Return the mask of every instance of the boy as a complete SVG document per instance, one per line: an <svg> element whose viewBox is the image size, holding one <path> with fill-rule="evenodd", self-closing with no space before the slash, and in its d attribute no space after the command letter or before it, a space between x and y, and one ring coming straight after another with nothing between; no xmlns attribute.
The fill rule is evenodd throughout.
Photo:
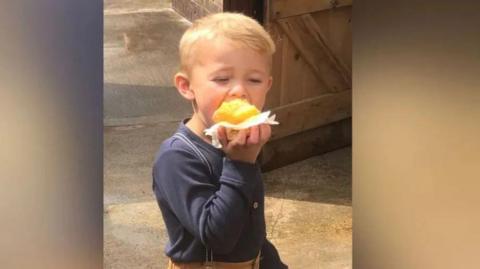
<svg viewBox="0 0 480 269"><path fill-rule="evenodd" d="M164 251L169 258L169 268L263 268L288 268L281 261L275 248L266 238L264 210L264 190L259 167L256 161L258 154L271 135L270 126L265 124L241 131L231 140L226 140L226 129L220 129L218 135L223 149L212 147L210 138L203 131L213 125L212 115L222 102L238 98L245 99L261 110L264 104L266 95L272 84L270 73L272 55L275 49L274 43L266 31L254 20L244 15L232 13L218 13L198 20L186 31L180 42L181 71L175 75L174 81L179 93L193 104L193 116L181 123L176 134L163 142L156 156L153 169L153 187L170 239Z"/></svg>

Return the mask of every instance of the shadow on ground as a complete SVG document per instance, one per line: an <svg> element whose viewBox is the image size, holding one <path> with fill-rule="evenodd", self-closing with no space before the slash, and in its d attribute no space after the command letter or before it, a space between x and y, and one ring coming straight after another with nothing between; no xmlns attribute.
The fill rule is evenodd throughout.
<svg viewBox="0 0 480 269"><path fill-rule="evenodd" d="M142 123L155 123L169 121L179 122L183 119L191 115L191 106L187 100L183 99L174 87L149 86L120 84L112 83L104 83L104 121L106 126L132 124L136 124L135 118L148 118L153 120L142 121Z"/></svg>
<svg viewBox="0 0 480 269"><path fill-rule="evenodd" d="M352 202L351 157L351 148L345 148L320 155L263 174L266 187L266 196L271 197L294 200L333 204L351 206Z"/></svg>

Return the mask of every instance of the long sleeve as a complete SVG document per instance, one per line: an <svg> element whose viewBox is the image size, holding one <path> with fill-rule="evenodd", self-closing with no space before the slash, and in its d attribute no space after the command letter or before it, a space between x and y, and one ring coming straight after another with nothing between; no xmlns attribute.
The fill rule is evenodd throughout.
<svg viewBox="0 0 480 269"><path fill-rule="evenodd" d="M165 200L169 207L182 225L194 236L199 239L204 245L208 245L216 254L229 253L234 247L239 238L249 213L253 192L260 179L260 168L256 165L233 161L225 158L221 175L218 186L213 183L207 167L192 153L186 150L177 148L167 150L161 154L154 164L153 174L156 187L155 193L158 198Z"/></svg>

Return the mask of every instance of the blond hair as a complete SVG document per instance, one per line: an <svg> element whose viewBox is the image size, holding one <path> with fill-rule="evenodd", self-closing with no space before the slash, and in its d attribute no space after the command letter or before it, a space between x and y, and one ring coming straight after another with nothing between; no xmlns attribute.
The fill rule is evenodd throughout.
<svg viewBox="0 0 480 269"><path fill-rule="evenodd" d="M189 73L189 67L193 64L194 54L194 50L199 41L206 40L210 41L220 37L226 38L236 44L250 48L260 53L270 56L275 52L275 45L272 39L265 29L255 20L240 13L235 13L226 12L222 13L215 13L199 19L195 21L183 35L180 41L179 47L180 57L181 71Z"/></svg>

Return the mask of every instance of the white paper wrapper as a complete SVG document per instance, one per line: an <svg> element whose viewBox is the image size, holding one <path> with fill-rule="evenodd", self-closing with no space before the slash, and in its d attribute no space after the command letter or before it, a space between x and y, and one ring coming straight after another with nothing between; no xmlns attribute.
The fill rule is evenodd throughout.
<svg viewBox="0 0 480 269"><path fill-rule="evenodd" d="M271 111L265 111L258 115L250 118L247 120L239 124L233 124L226 122L220 122L203 131L205 134L212 137L212 145L217 148L221 148L222 146L218 138L218 134L217 132L219 127L224 127L236 130L246 129L256 125L265 124L275 125L279 124L275 119L276 115L270 116Z"/></svg>

